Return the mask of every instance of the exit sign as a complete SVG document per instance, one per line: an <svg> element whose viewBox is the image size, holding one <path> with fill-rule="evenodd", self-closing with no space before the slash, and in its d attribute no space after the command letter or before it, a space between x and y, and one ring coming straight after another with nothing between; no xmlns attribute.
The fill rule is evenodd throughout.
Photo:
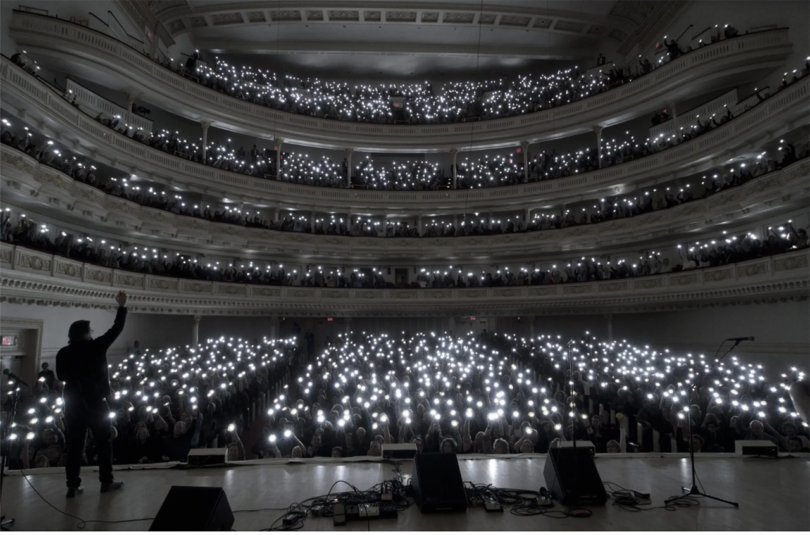
<svg viewBox="0 0 810 535"><path fill-rule="evenodd" d="M472 321L475 321L476 319L476 317L470 317L471 322Z"/></svg>
<svg viewBox="0 0 810 535"><path fill-rule="evenodd" d="M2 338L0 342L0 345L5 346L16 346L17 344L17 337L15 336L2 336Z"/></svg>

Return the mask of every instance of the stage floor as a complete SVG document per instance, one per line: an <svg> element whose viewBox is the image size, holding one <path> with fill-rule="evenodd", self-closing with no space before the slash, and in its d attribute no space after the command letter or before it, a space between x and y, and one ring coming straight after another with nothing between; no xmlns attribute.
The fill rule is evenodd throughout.
<svg viewBox="0 0 810 535"><path fill-rule="evenodd" d="M810 459L806 453L799 457L775 459L709 455L697 457L698 475L709 494L741 503L739 509L703 498L697 507L631 513L610 504L592 508L593 517L556 519L543 516L521 517L508 513L488 513L478 508L464 514L422 515L414 505L395 519L348 522L347 526L333 528L333 519L308 518L303 530L463 530L486 531L509 530L609 530L613 531L704 530L810 530ZM86 520L118 520L147 518L151 520L112 524L96 523L86 525L88 530L147 530L172 485L223 486L236 518L235 530L259 530L269 527L282 511L240 512L236 511L269 508L285 508L294 502L326 493L335 481L343 479L363 490L394 476L392 465L378 462L327 462L249 464L220 468L182 470L172 469L117 469L116 478L126 483L124 491L100 495L96 472L83 471L85 493L74 499L65 498L64 473L58 470L32 471L28 477L32 485L57 508ZM651 494L653 506L662 505L664 499L681 492L680 488L690 477L688 457L643 454L631 456L600 456L595 461L603 481ZM56 513L42 501L18 472L7 473L2 500L2 514L16 519L14 530L76 530L78 520ZM491 458L459 461L463 479L503 487L534 489L544 486L543 471L546 456L536 455L502 459ZM402 475L411 475L412 461L401 462ZM349 490L343 484L334 491Z"/></svg>

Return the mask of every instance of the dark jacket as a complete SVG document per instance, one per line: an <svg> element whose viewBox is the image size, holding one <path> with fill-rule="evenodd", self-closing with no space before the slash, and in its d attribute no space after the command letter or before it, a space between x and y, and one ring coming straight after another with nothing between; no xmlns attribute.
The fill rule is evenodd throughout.
<svg viewBox="0 0 810 535"><path fill-rule="evenodd" d="M56 356L56 372L59 380L65 383L64 391L67 398L78 398L88 402L98 401L106 397L110 394L108 367L106 356L106 351L123 331L127 312L126 308L119 306L114 324L104 335L89 341L76 341L61 349Z"/></svg>

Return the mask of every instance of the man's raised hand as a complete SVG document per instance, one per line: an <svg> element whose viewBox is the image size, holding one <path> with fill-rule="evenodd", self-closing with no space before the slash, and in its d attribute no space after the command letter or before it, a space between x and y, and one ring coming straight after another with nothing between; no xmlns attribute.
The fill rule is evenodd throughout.
<svg viewBox="0 0 810 535"><path fill-rule="evenodd" d="M127 295L125 291L120 291L116 294L115 299L117 303L118 303L119 307L125 307L127 299Z"/></svg>

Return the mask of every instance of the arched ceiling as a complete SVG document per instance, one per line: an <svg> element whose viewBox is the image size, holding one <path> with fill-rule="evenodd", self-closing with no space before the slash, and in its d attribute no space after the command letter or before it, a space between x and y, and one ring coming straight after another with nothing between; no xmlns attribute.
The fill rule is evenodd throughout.
<svg viewBox="0 0 810 535"><path fill-rule="evenodd" d="M479 3L472 0L411 1L407 0L302 0L233 1L221 0L121 0L139 11L143 18L160 26L158 33L176 38L187 33L196 48L204 52L233 55L266 54L285 57L284 62L306 66L317 64L327 72L357 65L357 56L366 56L361 62L386 65L402 72L412 73L414 58L498 58L512 64L536 60L593 60L598 53L617 56L627 54L636 43L649 39L692 0L490 0ZM457 64L450 60L436 60L435 70L470 70L470 63ZM497 68L501 61L489 61L487 67Z"/></svg>

